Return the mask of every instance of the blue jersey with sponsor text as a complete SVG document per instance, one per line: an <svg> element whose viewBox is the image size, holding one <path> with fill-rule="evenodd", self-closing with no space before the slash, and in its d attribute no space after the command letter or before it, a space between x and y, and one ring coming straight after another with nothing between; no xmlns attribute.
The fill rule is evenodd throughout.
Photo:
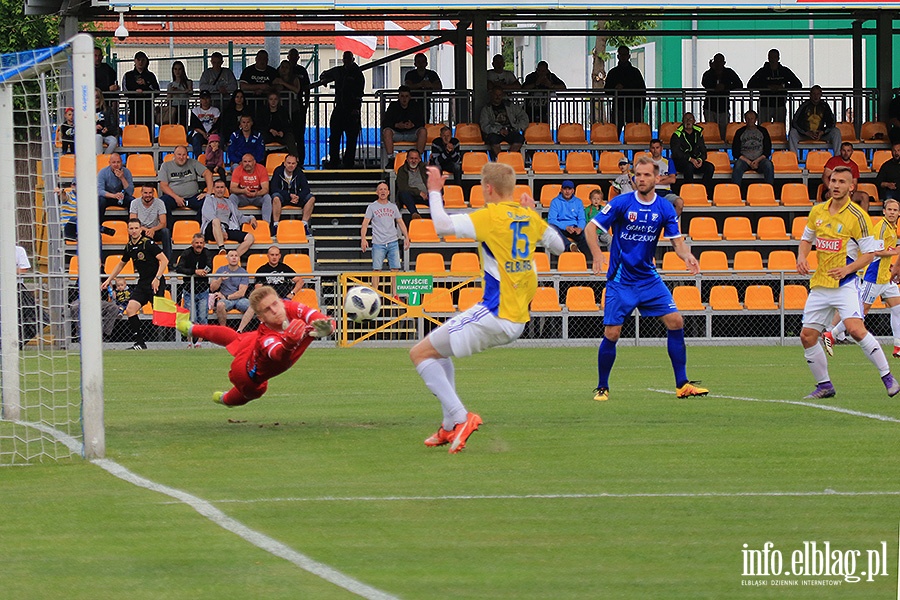
<svg viewBox="0 0 900 600"><path fill-rule="evenodd" d="M610 258L607 279L628 284L634 284L660 278L653 263L661 231L667 238L680 237L680 233L677 216L673 206L667 201L654 194L653 200L649 202L640 201L636 191L614 197L592 220L596 225L612 231L612 242L610 248Z"/></svg>

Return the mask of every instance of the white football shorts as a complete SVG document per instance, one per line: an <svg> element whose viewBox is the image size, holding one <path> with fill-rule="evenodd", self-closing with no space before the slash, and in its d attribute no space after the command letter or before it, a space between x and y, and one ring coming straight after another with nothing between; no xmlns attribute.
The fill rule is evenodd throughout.
<svg viewBox="0 0 900 600"><path fill-rule="evenodd" d="M492 347L508 344L518 339L524 330L526 324L513 322L493 315L487 307L479 303L460 314L453 317L438 328L430 333L429 338L434 348L444 357L466 357Z"/></svg>
<svg viewBox="0 0 900 600"><path fill-rule="evenodd" d="M900 289L896 283L891 282L883 284L879 284L863 281L860 287L860 296L864 304L870 305L874 303L876 298L881 296L882 300L895 297L900 297Z"/></svg>
<svg viewBox="0 0 900 600"><path fill-rule="evenodd" d="M851 318L863 318L863 308L859 290L859 278L854 278L849 282L837 288L824 288L816 287L811 289L803 313L803 327L815 329L821 332L826 328L830 328L834 312L839 313L842 319Z"/></svg>

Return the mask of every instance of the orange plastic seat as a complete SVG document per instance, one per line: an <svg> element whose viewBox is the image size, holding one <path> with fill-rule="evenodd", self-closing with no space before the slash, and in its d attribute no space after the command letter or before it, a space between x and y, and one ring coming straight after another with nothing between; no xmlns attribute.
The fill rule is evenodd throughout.
<svg viewBox="0 0 900 600"><path fill-rule="evenodd" d="M796 266L797 258L795 253L791 250L774 250L769 253L767 261L767 269L770 271L785 271L792 272L796 271Z"/></svg>
<svg viewBox="0 0 900 600"><path fill-rule="evenodd" d="M801 174L802 170L800 169L797 154L789 150L774 151L772 157L772 161L775 173L780 174Z"/></svg>
<svg viewBox="0 0 900 600"><path fill-rule="evenodd" d="M459 140L460 144L479 145L483 144L483 139L480 127L477 123L457 123L454 136Z"/></svg>
<svg viewBox="0 0 900 600"><path fill-rule="evenodd" d="M716 174L730 174L733 170L731 162L726 152L719 151L717 152L708 152L706 160L714 165Z"/></svg>
<svg viewBox="0 0 900 600"><path fill-rule="evenodd" d="M516 174L525 174L526 170L523 155L519 152L499 152L497 158L497 162L511 166L514 170Z"/></svg>
<svg viewBox="0 0 900 600"><path fill-rule="evenodd" d="M600 173L605 174L617 174L621 173L618 165L620 160L625 158L624 152L616 151L605 151L600 153L599 165Z"/></svg>
<svg viewBox="0 0 900 600"><path fill-rule="evenodd" d="M443 123L429 123L425 125L426 133L426 139L429 143L440 137L441 129L446 125Z"/></svg>
<svg viewBox="0 0 900 600"><path fill-rule="evenodd" d="M462 169L464 174L480 174L483 166L489 162L489 158L487 152L465 152L462 157Z"/></svg>
<svg viewBox="0 0 900 600"><path fill-rule="evenodd" d="M397 173L399 169L406 161L408 151L399 151L395 153L394 162L392 166L394 172Z"/></svg>
<svg viewBox="0 0 900 600"><path fill-rule="evenodd" d="M650 125L642 122L634 122L630 123L627 123L624 128L624 144L639 144L644 146L648 146L652 137Z"/></svg>
<svg viewBox="0 0 900 600"><path fill-rule="evenodd" d="M102 225L114 230L113 235L101 234L101 241L102 245L125 245L128 241L127 223L123 221L104 221Z"/></svg>
<svg viewBox="0 0 900 600"><path fill-rule="evenodd" d="M857 186L857 191L865 193L869 195L873 203L880 203L880 200L878 192L878 187L873 183L858 183Z"/></svg>
<svg viewBox="0 0 900 600"><path fill-rule="evenodd" d="M854 150L850 159L857 163L860 173L867 173L872 172L868 164L867 159L863 151L859 150Z"/></svg>
<svg viewBox="0 0 900 600"><path fill-rule="evenodd" d="M479 255L472 252L456 252L451 256L450 271L451 275L467 275L481 273L481 268Z"/></svg>
<svg viewBox="0 0 900 600"><path fill-rule="evenodd" d="M708 250L700 253L699 262L701 272L718 271L729 271L727 255L722 251L714 250Z"/></svg>
<svg viewBox="0 0 900 600"><path fill-rule="evenodd" d="M753 234L750 221L747 217L733 216L725 219L723 226L723 239L730 241L748 241L755 240L756 236Z"/></svg>
<svg viewBox="0 0 900 600"><path fill-rule="evenodd" d="M513 196L514 200L519 201L522 196L527 194L528 196L533 197L533 191L529 185L525 184L517 184L514 189Z"/></svg>
<svg viewBox="0 0 900 600"><path fill-rule="evenodd" d="M246 270L251 274L255 273L261 266L267 263L267 255L259 253L254 254L249 254L247 260Z"/></svg>
<svg viewBox="0 0 900 600"><path fill-rule="evenodd" d="M283 164L284 160L287 156L287 153L275 152L276 153L271 153L266 156L265 168L270 178L273 174L275 169Z"/></svg>
<svg viewBox="0 0 900 600"><path fill-rule="evenodd" d="M104 262L104 272L108 275L112 274L116 266L122 259L122 255L118 254L111 255L108 255ZM125 275L134 274L133 261L128 260L119 275Z"/></svg>
<svg viewBox="0 0 900 600"><path fill-rule="evenodd" d="M566 155L565 168L566 173L573 174L596 174L597 170L594 163L593 156L588 152L571 152Z"/></svg>
<svg viewBox="0 0 900 600"><path fill-rule="evenodd" d="M849 122L840 122L835 125L841 133L841 138L842 142L858 143L860 141L856 134L855 125Z"/></svg>
<svg viewBox="0 0 900 600"><path fill-rule="evenodd" d="M782 217L774 216L766 216L760 218L757 223L757 234L760 240L769 241L784 241L789 239L787 234L785 222Z"/></svg>
<svg viewBox="0 0 900 600"><path fill-rule="evenodd" d="M691 285L684 285L673 288L672 293L673 299L679 311L703 311L706 309L701 300L700 290L697 286Z"/></svg>
<svg viewBox="0 0 900 600"><path fill-rule="evenodd" d="M673 251L666 251L663 257L662 266L662 272L686 272L687 268L685 262Z"/></svg>
<svg viewBox="0 0 900 600"><path fill-rule="evenodd" d="M479 208L485 206L485 200L483 194L483 187L479 184L473 186L470 191L469 199L469 203L470 207L475 208Z"/></svg>
<svg viewBox="0 0 900 600"><path fill-rule="evenodd" d="M719 144L723 143L719 126L717 122L697 122L696 125L702 128L704 141L708 144Z"/></svg>
<svg viewBox="0 0 900 600"><path fill-rule="evenodd" d="M258 220L256 229L253 229L250 223L244 223L241 228L243 232L251 234L254 236L254 243L261 244L271 245L273 242L268 221Z"/></svg>
<svg viewBox="0 0 900 600"><path fill-rule="evenodd" d="M863 142L881 141L888 142L888 131L887 126L884 122L868 121L863 123L861 127L860 138Z"/></svg>
<svg viewBox="0 0 900 600"><path fill-rule="evenodd" d="M684 206L709 206L709 200L707 196L707 191L705 186L701 184L691 183L681 185L680 194L684 202Z"/></svg>
<svg viewBox="0 0 900 600"><path fill-rule="evenodd" d="M720 183L715 186L713 197L713 206L743 206L744 203L741 197L740 187L732 183Z"/></svg>
<svg viewBox="0 0 900 600"><path fill-rule="evenodd" d="M808 294L808 289L803 285L789 284L784 286L781 301L785 310L804 310Z"/></svg>
<svg viewBox="0 0 900 600"><path fill-rule="evenodd" d="M745 293L745 300L744 305L747 310L776 311L778 307L774 299L774 294L772 288L766 285L751 285L746 288Z"/></svg>
<svg viewBox="0 0 900 600"><path fill-rule="evenodd" d="M187 134L183 125L179 124L165 124L160 125L158 139L159 146L187 146Z"/></svg>
<svg viewBox="0 0 900 600"><path fill-rule="evenodd" d="M417 219L411 221L408 228L409 238L411 243L435 243L440 241L435 230L432 219Z"/></svg>
<svg viewBox="0 0 900 600"><path fill-rule="evenodd" d="M814 150L807 153L805 161L805 166L808 172L811 173L819 174L823 173L825 164L833 157L832 152L825 150Z"/></svg>
<svg viewBox="0 0 900 600"><path fill-rule="evenodd" d="M483 289L480 287L466 287L460 289L457 301L458 309L460 312L467 310L476 304L482 301L483 297Z"/></svg>
<svg viewBox="0 0 900 600"><path fill-rule="evenodd" d="M292 299L293 301L306 306L315 310L319 310L319 303L315 288L301 288Z"/></svg>
<svg viewBox="0 0 900 600"><path fill-rule="evenodd" d="M681 124L680 122L665 122L659 125L659 138L664 145L670 145L671 138L675 131Z"/></svg>
<svg viewBox="0 0 900 600"><path fill-rule="evenodd" d="M467 208L465 201L463 188L458 185L446 184L443 189L443 200L445 208Z"/></svg>
<svg viewBox="0 0 900 600"><path fill-rule="evenodd" d="M745 123L741 122L729 122L726 127L726 136L725 143L732 144L736 133L738 130L745 126Z"/></svg>
<svg viewBox="0 0 900 600"><path fill-rule="evenodd" d="M552 200L558 196L561 190L561 184L546 184L541 188L540 199L540 203L542 207L549 208Z"/></svg>
<svg viewBox="0 0 900 600"><path fill-rule="evenodd" d="M619 136L616 125L613 123L593 123L591 126L591 144L606 145L620 143Z"/></svg>
<svg viewBox="0 0 900 600"><path fill-rule="evenodd" d="M415 272L419 273L442 274L446 271L444 262L444 258L442 254L434 252L425 252L418 255L415 260Z"/></svg>
<svg viewBox="0 0 900 600"><path fill-rule="evenodd" d="M549 123L530 123L527 127L524 133L526 144L554 144Z"/></svg>
<svg viewBox="0 0 900 600"><path fill-rule="evenodd" d="M580 252L567 251L560 254L557 265L557 271L562 272L586 272L588 269L585 256Z"/></svg>
<svg viewBox="0 0 900 600"><path fill-rule="evenodd" d="M276 236L279 242L283 244L305 244L309 242L305 232L305 228L302 222L298 219L286 219L280 221Z"/></svg>
<svg viewBox="0 0 900 600"><path fill-rule="evenodd" d="M535 252L533 258L533 262L537 272L539 274L547 273L551 271L549 257L545 252Z"/></svg>
<svg viewBox="0 0 900 600"><path fill-rule="evenodd" d="M586 207L590 205L590 193L595 190L601 190L599 184L589 183L578 184L575 189L575 196L582 200L583 205Z"/></svg>
<svg viewBox="0 0 900 600"><path fill-rule="evenodd" d="M572 286L566 292L565 304L569 312L595 312L599 311L599 307L596 302L594 290L592 288L584 286Z"/></svg>
<svg viewBox="0 0 900 600"><path fill-rule="evenodd" d="M777 206L773 185L766 183L753 183L748 186L747 197L747 202L748 206Z"/></svg>
<svg viewBox="0 0 900 600"><path fill-rule="evenodd" d="M803 216L796 216L792 222L791 237L796 240L800 240L805 229L809 217Z"/></svg>
<svg viewBox="0 0 900 600"><path fill-rule="evenodd" d="M799 183L787 183L782 187L781 194L781 202L783 206L798 206L803 207L812 205L812 201L810 200L809 191L805 184Z"/></svg>
<svg viewBox="0 0 900 600"><path fill-rule="evenodd" d="M877 173L881 168L885 162L892 159L892 155L890 150L876 150L873 155L872 162L872 171Z"/></svg>
<svg viewBox="0 0 900 600"><path fill-rule="evenodd" d="M532 171L536 174L561 174L562 170L560 165L559 156L554 152L535 152L532 158Z"/></svg>
<svg viewBox="0 0 900 600"><path fill-rule="evenodd" d="M812 250L807 256L807 263L809 264L810 268L814 270L818 267L818 256L816 250Z"/></svg>
<svg viewBox="0 0 900 600"><path fill-rule="evenodd" d="M735 271L748 271L760 272L764 271L761 253L754 250L744 250L736 252L734 260L733 269Z"/></svg>
<svg viewBox="0 0 900 600"><path fill-rule="evenodd" d="M172 243L175 245L189 245L192 243L193 235L196 233L200 233L200 225L197 221L191 220L186 220L182 219L174 222L172 229Z"/></svg>
<svg viewBox="0 0 900 600"><path fill-rule="evenodd" d="M559 302L557 290L552 287L538 287L532 300L530 308L530 312L551 312L556 313L561 312L561 306Z"/></svg>
<svg viewBox="0 0 900 600"><path fill-rule="evenodd" d="M717 286L713 286L710 292L709 304L711 309L715 311L723 311L744 310L739 300L737 291L734 286L726 285L721 285Z"/></svg>
<svg viewBox="0 0 900 600"><path fill-rule="evenodd" d="M154 178L158 177L153 156L149 154L130 154L127 158L126 165L134 178Z"/></svg>
<svg viewBox="0 0 900 600"><path fill-rule="evenodd" d="M284 255L283 260L286 266L290 267L297 275L305 274L312 274L314 270L312 265L311 258L308 254L302 253L292 253Z"/></svg>
<svg viewBox="0 0 900 600"><path fill-rule="evenodd" d="M58 174L61 179L71 179L75 177L75 154L64 154L59 156Z"/></svg>
<svg viewBox="0 0 900 600"><path fill-rule="evenodd" d="M559 125L557 132L557 140L559 144L587 144L584 127L579 123L564 123Z"/></svg>
<svg viewBox="0 0 900 600"><path fill-rule="evenodd" d="M695 217L690 220L688 230L688 234L691 240L696 241L719 241L721 237L718 232L718 226L716 220L711 217Z"/></svg>
<svg viewBox="0 0 900 600"><path fill-rule="evenodd" d="M139 147L149 147L153 145L151 140L149 128L145 125L126 125L122 130L122 148Z"/></svg>
<svg viewBox="0 0 900 600"><path fill-rule="evenodd" d="M443 288L433 288L433 291L424 294L422 301L423 311L430 313L435 313L456 312L449 289Z"/></svg>
<svg viewBox="0 0 900 600"><path fill-rule="evenodd" d="M760 125L766 129L769 134L771 142L774 144L786 144L787 142L785 124L781 122L765 122Z"/></svg>

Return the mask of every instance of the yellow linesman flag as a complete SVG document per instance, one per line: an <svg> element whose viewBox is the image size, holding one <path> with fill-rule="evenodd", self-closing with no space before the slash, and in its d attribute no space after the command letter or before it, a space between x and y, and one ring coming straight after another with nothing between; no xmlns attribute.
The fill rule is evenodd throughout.
<svg viewBox="0 0 900 600"><path fill-rule="evenodd" d="M153 310L152 323L161 326L174 328L176 324L176 313L190 313L187 309L176 305L174 301L168 298L158 296L154 296L153 301Z"/></svg>

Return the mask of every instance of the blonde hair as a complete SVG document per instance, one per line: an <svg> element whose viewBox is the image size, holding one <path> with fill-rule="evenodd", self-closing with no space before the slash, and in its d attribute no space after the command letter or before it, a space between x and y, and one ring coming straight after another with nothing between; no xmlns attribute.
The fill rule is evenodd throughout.
<svg viewBox="0 0 900 600"><path fill-rule="evenodd" d="M277 292L272 286L262 286L253 290L250 295L249 298L250 307L256 312L261 302L270 295L275 295L277 298Z"/></svg>
<svg viewBox="0 0 900 600"><path fill-rule="evenodd" d="M659 173L659 165L655 162L648 156L640 156L635 163L635 171L638 165L652 165L654 169L654 173L657 174Z"/></svg>
<svg viewBox="0 0 900 600"><path fill-rule="evenodd" d="M495 162L489 162L483 166L481 173L481 179L482 185L490 185L494 190L496 195L505 200L511 199L515 189L516 174L513 168L507 164Z"/></svg>

